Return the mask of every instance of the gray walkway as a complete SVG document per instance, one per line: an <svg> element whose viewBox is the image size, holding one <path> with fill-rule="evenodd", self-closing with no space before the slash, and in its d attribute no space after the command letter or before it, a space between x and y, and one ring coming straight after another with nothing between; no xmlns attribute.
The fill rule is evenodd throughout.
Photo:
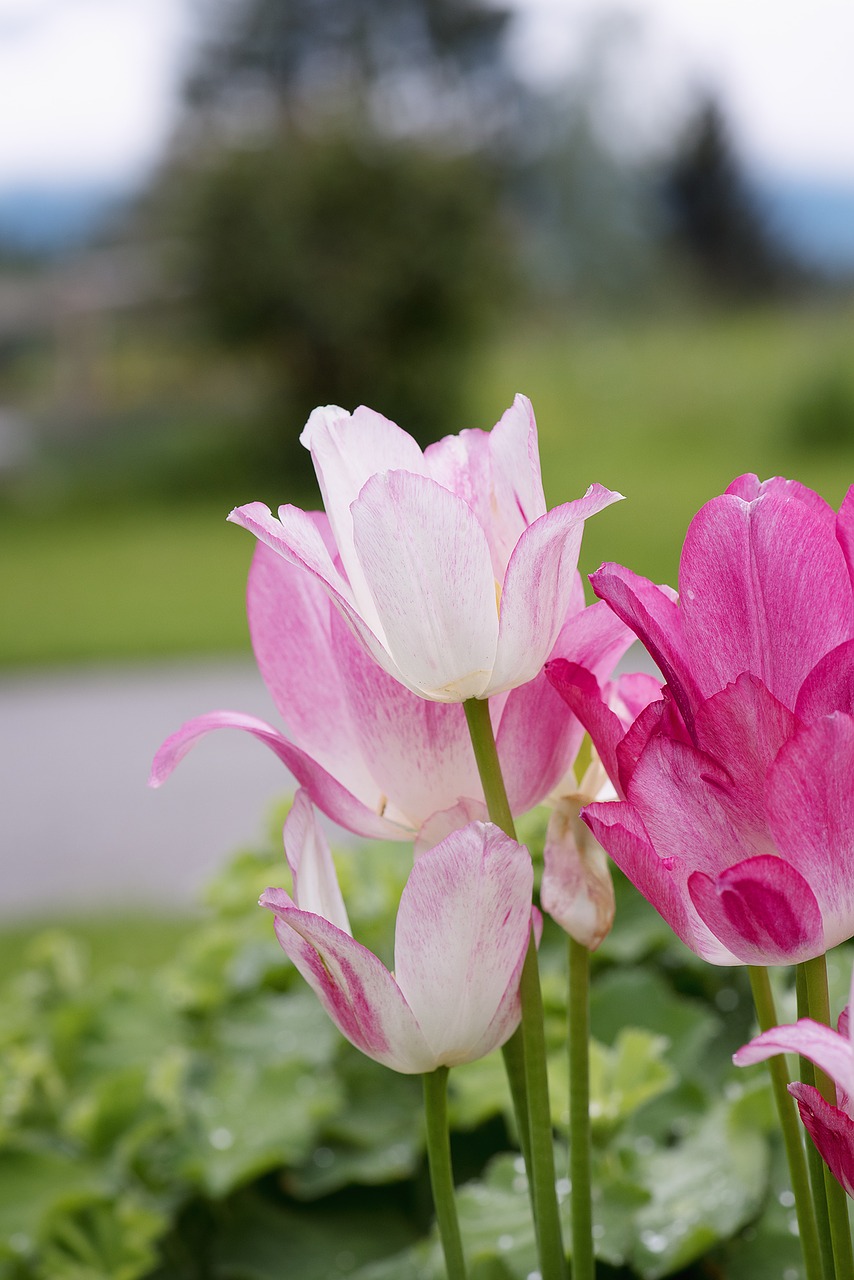
<svg viewBox="0 0 854 1280"><path fill-rule="evenodd" d="M184 909L196 900L199 888L233 851L259 837L272 802L288 790L288 775L272 754L243 734L222 731L199 744L160 791L145 786L152 755L161 741L189 716L220 708L242 710L275 721L277 717L252 661L192 661L140 669L118 667L5 677L0 682L0 918L66 914L118 906L124 912L156 905Z"/></svg>
<svg viewBox="0 0 854 1280"><path fill-rule="evenodd" d="M197 900L200 888L234 851L261 838L272 804L291 789L289 776L269 750L242 733L222 731L199 743L162 788L154 792L145 785L152 757L159 743L189 717L215 709L241 710L277 722L277 715L251 660L195 660L134 669L120 666L3 677L0 686L0 919L92 912L115 906L125 913L152 907L184 910ZM638 650L620 665L637 670L646 655Z"/></svg>

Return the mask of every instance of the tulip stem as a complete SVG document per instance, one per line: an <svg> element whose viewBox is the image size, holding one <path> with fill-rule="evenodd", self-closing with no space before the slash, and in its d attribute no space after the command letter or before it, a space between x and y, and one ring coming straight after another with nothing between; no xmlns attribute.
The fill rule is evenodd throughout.
<svg viewBox="0 0 854 1280"><path fill-rule="evenodd" d="M435 1210L445 1261L448 1280L465 1280L466 1270L462 1241L456 1209L452 1169L447 1110L447 1082L449 1071L447 1067L440 1067L424 1075L424 1095L427 1147L431 1184Z"/></svg>
<svg viewBox="0 0 854 1280"><path fill-rule="evenodd" d="M566 1259L562 1241L555 1175L554 1147L549 1096L543 1008L535 939L532 931L520 981L520 997L522 1010L521 1039L524 1050L524 1071L527 1095L526 1107L528 1123L527 1163L542 1280L563 1280L566 1272ZM463 704L490 819L514 840L516 833L498 757L487 700L468 699ZM517 1122L522 1126L525 1120L517 1103Z"/></svg>
<svg viewBox="0 0 854 1280"><path fill-rule="evenodd" d="M846 1193L825 1164L821 1161L835 1268L836 1280L851 1280L854 1275L854 1263ZM800 987L804 988L807 1017L830 1026L830 1009L825 955L798 965L799 993L799 1014L800 1010ZM838 1105L835 1082L822 1070L810 1064L812 1078L802 1077L806 1083L813 1083L826 1101L833 1106ZM808 1140L808 1148L814 1148L812 1141Z"/></svg>
<svg viewBox="0 0 854 1280"><path fill-rule="evenodd" d="M795 1104L787 1089L789 1071L784 1056L778 1055L768 1059L767 1063L786 1152L795 1205L806 1280L822 1280L821 1252L815 1216L812 1203L805 1151ZM748 966L753 998L760 1028L763 1032L777 1026L776 1011L767 968L759 966Z"/></svg>
<svg viewBox="0 0 854 1280"><path fill-rule="evenodd" d="M806 1143L806 1154L816 1219L824 1280L836 1280L836 1269L825 1179L825 1164L815 1144L809 1138ZM810 1001L805 964L797 964L796 970L798 1018L810 1017ZM799 1073L802 1083L816 1087L816 1069L809 1059L799 1055Z"/></svg>
<svg viewBox="0 0 854 1280"><path fill-rule="evenodd" d="M590 1028L589 988L590 952L582 944L569 936L569 991L568 1014L570 1151L570 1164L572 1228L572 1280L595 1280L592 1212L591 1161L591 1131L589 1107L589 1050Z"/></svg>

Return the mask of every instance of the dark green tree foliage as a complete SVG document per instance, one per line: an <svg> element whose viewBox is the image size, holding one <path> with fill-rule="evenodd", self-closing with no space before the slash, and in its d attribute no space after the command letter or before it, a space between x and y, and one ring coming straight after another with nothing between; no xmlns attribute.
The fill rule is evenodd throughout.
<svg viewBox="0 0 854 1280"><path fill-rule="evenodd" d="M215 331L225 342L262 352L274 371L288 419L283 449L315 403L339 403L350 408L366 402L427 439L460 428L451 415L473 338L480 332L490 296L505 280L503 241L495 217L494 185L477 161L384 144L366 145L347 138L308 139L285 135L261 148L226 152L202 179L192 213L194 292Z"/></svg>
<svg viewBox="0 0 854 1280"><path fill-rule="evenodd" d="M213 34L188 82L189 126L181 169L191 287L208 327L225 342L262 355L277 393L281 459L291 451L297 428L317 403L369 403L426 440L459 428L458 412L466 360L497 300L511 285L497 182L500 135L512 113L515 96L502 47L508 11L462 0L259 0L223 6L213 1L208 24Z"/></svg>
<svg viewBox="0 0 854 1280"><path fill-rule="evenodd" d="M707 289L728 297L756 297L773 293L793 282L793 267L783 249L776 243L742 174L723 116L715 100L703 101L662 181L665 209L673 243L693 263Z"/></svg>

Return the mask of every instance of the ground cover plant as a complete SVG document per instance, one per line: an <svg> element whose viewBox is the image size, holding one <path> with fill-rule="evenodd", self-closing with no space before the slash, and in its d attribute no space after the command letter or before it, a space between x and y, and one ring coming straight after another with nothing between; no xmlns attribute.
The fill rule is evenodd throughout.
<svg viewBox="0 0 854 1280"><path fill-rule="evenodd" d="M207 891L205 917L188 928L176 950L151 933L164 958L144 972L110 960L101 941L92 966L85 932L52 929L31 938L24 958L7 965L0 1003L3 1049L0 1166L0 1275L6 1280L137 1280L278 1280L284 1273L296 1280L426 1280L443 1275L439 1246L431 1234L419 1084L367 1060L340 1037L280 951L265 912L250 906L268 884L282 882L281 813L272 821L269 847L239 854ZM754 1025L744 973L705 965L679 942L628 882L617 876L616 926L594 957L591 995L596 1247L601 1277L766 1280L800 1276L799 1249L766 1076L761 1068L738 1072L729 1059ZM478 1276L522 1280L535 1268L533 1234L514 1135L513 1111L498 1054L452 1072L451 1119L463 1230ZM399 845L359 843L335 854L354 929L386 958L406 864ZM541 949L559 1173L566 1162L565 937L548 921ZM852 954L843 947L830 966L832 1003L842 1007ZM533 848L542 847L545 813L534 813L521 833ZM781 984L777 993L781 1012L794 1016L794 995Z"/></svg>

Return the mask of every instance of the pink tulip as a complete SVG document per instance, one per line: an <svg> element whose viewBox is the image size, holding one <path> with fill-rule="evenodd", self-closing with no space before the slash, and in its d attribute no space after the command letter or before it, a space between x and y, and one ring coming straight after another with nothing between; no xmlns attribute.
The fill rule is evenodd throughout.
<svg viewBox="0 0 854 1280"><path fill-rule="evenodd" d="M807 1018L764 1032L737 1051L732 1059L738 1067L759 1062L780 1053L796 1053L808 1059L836 1084L838 1106L830 1105L816 1087L796 1082L788 1085L789 1092L795 1097L802 1120L820 1154L848 1195L854 1197L854 1049L848 1005L840 1017L837 1031ZM854 988L850 1000L854 1004Z"/></svg>
<svg viewBox="0 0 854 1280"><path fill-rule="evenodd" d="M533 871L528 851L491 824L475 822L454 833L417 859L402 895L396 924L394 973L388 971L374 954L353 939L330 853L306 792L300 791L284 827L285 850L293 878L293 899L282 889L266 889L259 902L274 911L276 937L345 1037L369 1057L402 1073L419 1073L472 1061L506 1042L520 1020L519 981L532 927Z"/></svg>
<svg viewBox="0 0 854 1280"><path fill-rule="evenodd" d="M716 964L794 963L816 957L854 933L854 624L854 489L837 515L818 495L791 481L742 476L698 513L688 531L680 563L680 596L610 563L591 576L595 590L643 641L665 676L664 699L647 705L626 732L590 671L562 662L549 663L548 676L590 732L621 800L588 806L583 815L599 841L689 947Z"/></svg>
<svg viewBox="0 0 854 1280"><path fill-rule="evenodd" d="M258 544L248 583L247 606L252 643L261 672L286 727L286 734L261 720L232 711L217 711L189 721L165 742L154 759L151 784L160 785L187 751L207 732L224 726L246 730L272 749L325 813L342 826L365 837L418 841L419 851L474 818L485 818L486 808L462 706L425 701L399 684L370 658L343 619L317 577ZM535 679L490 703L512 811L520 815L538 803L556 786L573 762L584 731L541 672ZM633 639L631 633L601 601L585 609L580 579L576 573L567 613L553 652L606 675ZM321 513L312 518L319 537L330 538L327 520Z"/></svg>
<svg viewBox="0 0 854 1280"><path fill-rule="evenodd" d="M546 512L539 462L536 426L530 403L519 395L491 433L471 430L443 439L422 452L413 438L376 412L361 406L352 415L334 406L314 410L300 438L313 458L329 522L325 530L308 514L292 506L279 507L277 520L263 503L252 503L232 511L229 519L247 528L288 562L316 576L364 648L389 675L423 698L444 703L491 697L533 680L556 644L575 590L576 568L584 521L622 496L594 484L582 498Z"/></svg>

